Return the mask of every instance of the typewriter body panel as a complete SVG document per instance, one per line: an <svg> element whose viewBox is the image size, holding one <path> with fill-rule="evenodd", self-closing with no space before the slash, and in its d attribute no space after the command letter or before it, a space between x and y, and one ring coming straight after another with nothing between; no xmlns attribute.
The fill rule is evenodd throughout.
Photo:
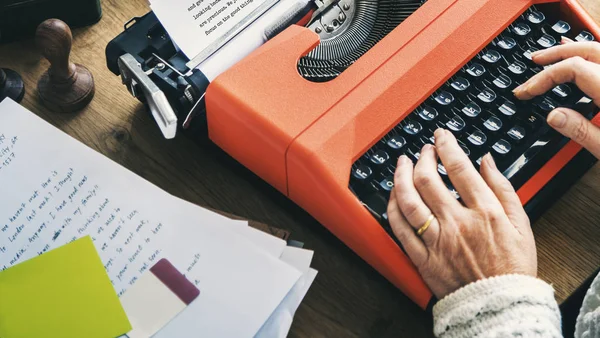
<svg viewBox="0 0 600 338"><path fill-rule="evenodd" d="M547 16L567 20L577 29L585 29L599 37L600 30L576 1L484 0L438 0L428 2L376 45L337 78L325 83L308 82L296 70L297 61L319 42L318 35L302 27L290 27L216 79L208 88L207 99L208 132L211 140L306 210L377 270L423 308L429 304L431 295L414 267L391 237L349 188L351 165L419 105L532 5L543 4ZM535 203L535 197L582 149L577 144L569 142L517 191L523 203ZM586 158L585 163L577 166L583 172L594 162Z"/></svg>

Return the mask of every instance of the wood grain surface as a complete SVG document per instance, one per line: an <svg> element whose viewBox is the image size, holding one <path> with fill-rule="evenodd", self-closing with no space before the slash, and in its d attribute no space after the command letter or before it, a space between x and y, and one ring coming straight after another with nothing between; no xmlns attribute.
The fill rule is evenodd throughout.
<svg viewBox="0 0 600 338"><path fill-rule="evenodd" d="M183 137L168 141L163 138L151 117L137 100L131 97L118 78L107 69L104 50L108 42L122 32L125 21L148 12L147 0L103 0L104 17L97 25L73 31L72 61L86 66L93 73L96 83L96 97L82 113L68 115L51 113L39 103L35 90L37 81L49 65L39 54L32 39L0 46L0 66L14 69L24 77L27 91L23 105L65 132L172 194L197 204L235 214L290 231L293 239L305 242L307 248L315 250L314 267L321 272L296 315L290 337L431 337L431 317L421 310L302 210L212 145L200 146ZM600 247L600 166L595 166L533 226L538 247L540 277L554 285L558 300L562 301L599 267ZM596 0L581 0L596 19L600 20L600 3Z"/></svg>

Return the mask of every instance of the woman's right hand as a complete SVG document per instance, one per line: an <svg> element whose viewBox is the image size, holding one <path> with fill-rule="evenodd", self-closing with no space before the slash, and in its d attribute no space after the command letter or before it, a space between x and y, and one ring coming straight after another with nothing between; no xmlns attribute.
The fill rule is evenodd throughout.
<svg viewBox="0 0 600 338"><path fill-rule="evenodd" d="M539 73L520 86L515 89L514 93L517 98L524 100L528 100L545 93L559 84L570 82L574 83L588 96L592 99L596 106L600 107L600 42L572 42L564 41L564 44L534 53L533 61L541 65L554 64ZM547 120L548 124L562 134L578 143L592 153L595 157L600 158L600 127L596 126L579 113L571 109L565 108L557 108L548 115Z"/></svg>

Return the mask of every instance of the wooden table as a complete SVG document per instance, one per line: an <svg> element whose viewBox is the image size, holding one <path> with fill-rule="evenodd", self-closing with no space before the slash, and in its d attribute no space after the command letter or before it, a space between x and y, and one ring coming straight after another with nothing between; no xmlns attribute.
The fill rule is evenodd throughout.
<svg viewBox="0 0 600 338"><path fill-rule="evenodd" d="M269 186L230 159L215 147L201 147L184 137L169 141L164 139L152 119L106 67L104 50L108 42L122 31L123 24L132 17L148 12L147 0L103 0L104 18L92 27L74 30L73 61L86 65L94 73L97 89L96 96L91 105L78 115L63 115L50 113L38 102L35 91L36 81L49 64L39 56L31 40L0 46L0 66L17 70L24 78L28 90L23 105L72 136L169 192L199 205L221 210L290 230L293 238L305 242L308 248L315 250L314 266L320 273L296 316L290 337L432 337L430 316L422 311L307 214ZM598 268L600 253L600 166L596 166L533 226L538 246L540 277L555 284L557 299L561 302ZM582 0L596 19L600 19L600 4L595 0Z"/></svg>

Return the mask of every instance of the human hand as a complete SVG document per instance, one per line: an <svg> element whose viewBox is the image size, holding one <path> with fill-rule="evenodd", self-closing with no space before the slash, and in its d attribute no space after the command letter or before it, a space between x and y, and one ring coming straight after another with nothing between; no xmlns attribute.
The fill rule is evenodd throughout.
<svg viewBox="0 0 600 338"><path fill-rule="evenodd" d="M490 154L485 156L481 164L481 175L476 171L450 131L439 129L435 133L435 146L427 145L422 149L419 161L414 167L410 159L405 156L399 158L388 208L388 216L391 227L428 286L439 299L472 282L489 277L507 274L537 275L537 261L535 243L528 218L510 182L498 171ZM455 199L446 186L437 171L437 157L438 153L452 183L464 202L464 206ZM430 215L435 215L429 227L420 237L415 232L426 223Z"/></svg>
<svg viewBox="0 0 600 338"><path fill-rule="evenodd" d="M534 76L522 85L516 88L514 93L517 98L524 100L529 100L536 96L543 94L557 85L562 83L573 82L587 95L592 99L596 106L600 106L600 42L570 42L564 39L562 45L536 52L532 56L533 61L541 65L555 64ZM557 108L548 115L547 120L548 124L565 136L570 138L584 147L596 157L600 159L600 128L596 126L579 113L569 108Z"/></svg>

